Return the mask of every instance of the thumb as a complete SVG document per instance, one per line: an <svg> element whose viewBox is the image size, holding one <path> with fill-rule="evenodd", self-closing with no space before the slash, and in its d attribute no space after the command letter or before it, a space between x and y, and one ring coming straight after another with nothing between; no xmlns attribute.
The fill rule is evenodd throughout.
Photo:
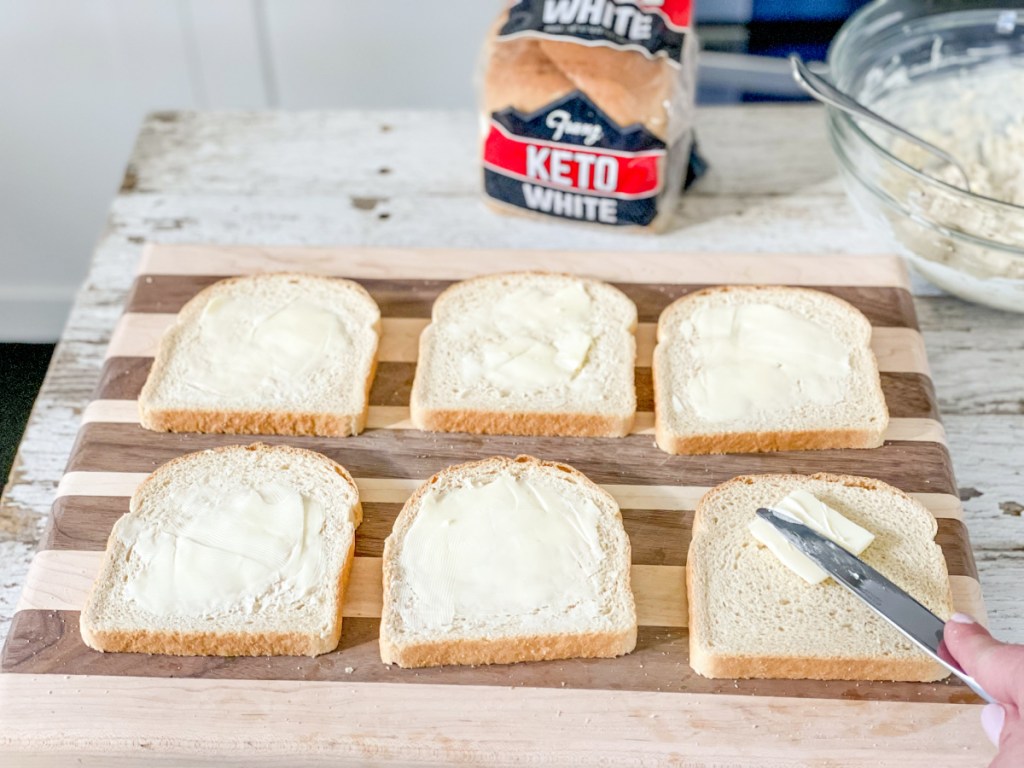
<svg viewBox="0 0 1024 768"><path fill-rule="evenodd" d="M984 627L962 614L956 614L946 624L944 630L944 645L950 656L995 699L1015 711L1024 706L1024 646L1003 643L993 638Z"/></svg>

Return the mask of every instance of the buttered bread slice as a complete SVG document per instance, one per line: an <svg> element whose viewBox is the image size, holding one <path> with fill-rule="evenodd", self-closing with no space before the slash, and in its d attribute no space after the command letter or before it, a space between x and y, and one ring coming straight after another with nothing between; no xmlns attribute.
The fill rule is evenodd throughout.
<svg viewBox="0 0 1024 768"><path fill-rule="evenodd" d="M811 476L785 475L740 476L710 490L698 503L687 560L690 664L697 673L711 678L799 678L814 679L936 681L949 674L884 619L830 578L817 578L789 559L783 559L751 529L758 508L783 506L792 515L796 503L807 516L820 518L825 529L819 531L849 550L860 551L859 557L945 620L952 614L951 584L942 552L935 540L938 526L933 515L917 501L881 481L861 477L821 474ZM841 518L824 520L819 504L836 514Z"/></svg>
<svg viewBox="0 0 1024 768"><path fill-rule="evenodd" d="M343 595L354 554L355 530L362 516L356 485L344 468L319 453L289 447L258 445L221 448L185 455L160 467L144 481L132 497L129 512L115 523L99 572L79 621L84 642L95 650L183 655L317 655L334 650L340 639Z"/></svg>
<svg viewBox="0 0 1024 768"><path fill-rule="evenodd" d="M871 343L871 324L856 308L829 294L807 289L783 287L717 287L684 296L665 309L659 320L653 367L656 439L659 448L672 454L695 454L845 448L869 448L881 446L889 416Z"/></svg>
<svg viewBox="0 0 1024 768"><path fill-rule="evenodd" d="M635 647L637 628L634 600L630 587L630 548L618 506L609 494L569 466L524 456L514 459L498 457L447 468L422 485L405 504L384 547L384 602L380 640L381 660L408 668L451 664L487 664L576 657L611 657L629 652Z"/></svg>
<svg viewBox="0 0 1024 768"><path fill-rule="evenodd" d="M636 399L634 384L636 307L621 291L603 282L561 274L512 273L471 279L451 286L435 300L431 324L422 332L411 402L411 418L417 429L517 435L621 436L629 433L635 417Z"/></svg>
<svg viewBox="0 0 1024 768"><path fill-rule="evenodd" d="M182 308L176 322L165 334L139 400L141 425L158 431L342 436L360 433L366 424L369 389L374 375L380 328L380 310L366 291L353 281L300 274L274 273L222 280L200 292Z"/></svg>

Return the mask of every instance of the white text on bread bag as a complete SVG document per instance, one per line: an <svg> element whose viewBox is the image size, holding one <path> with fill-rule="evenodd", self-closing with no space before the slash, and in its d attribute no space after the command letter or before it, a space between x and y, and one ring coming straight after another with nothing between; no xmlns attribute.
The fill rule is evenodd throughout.
<svg viewBox="0 0 1024 768"><path fill-rule="evenodd" d="M660 56L674 62L681 59L686 35L690 26L692 13L692 0L654 0L650 2L635 0L517 0L509 10L508 19L499 32L501 37L523 36L557 38L571 38L588 43L638 51L650 57Z"/></svg>

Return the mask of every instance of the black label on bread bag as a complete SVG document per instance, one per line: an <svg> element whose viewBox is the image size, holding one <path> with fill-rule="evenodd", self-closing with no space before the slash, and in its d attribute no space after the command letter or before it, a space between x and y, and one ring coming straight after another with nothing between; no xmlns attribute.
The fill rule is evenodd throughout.
<svg viewBox="0 0 1024 768"><path fill-rule="evenodd" d="M657 215L657 197L662 187L666 150L665 143L638 124L622 128L604 114L583 93L576 91L532 114L524 114L513 108L507 108L493 114L483 153L485 192L494 199L539 213L565 218L614 225L648 225Z"/></svg>
<svg viewBox="0 0 1024 768"><path fill-rule="evenodd" d="M502 37L524 34L575 38L579 40L639 51L649 56L661 55L677 63L681 58L685 39L690 22L692 0L535 0L519 0L509 9L508 18L498 35Z"/></svg>

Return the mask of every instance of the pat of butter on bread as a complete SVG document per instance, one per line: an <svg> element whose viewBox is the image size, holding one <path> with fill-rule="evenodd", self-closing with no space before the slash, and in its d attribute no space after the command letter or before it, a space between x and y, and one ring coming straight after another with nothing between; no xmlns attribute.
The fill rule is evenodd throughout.
<svg viewBox="0 0 1024 768"><path fill-rule="evenodd" d="M859 556L874 540L874 534L853 522L805 490L799 488L769 508L786 515L803 524L842 547L852 554ZM750 525L751 534L793 572L810 584L818 584L829 578L829 574L791 544L774 526L761 518L755 518Z"/></svg>
<svg viewBox="0 0 1024 768"><path fill-rule="evenodd" d="M771 474L737 477L710 490L698 503L686 562L690 664L697 673L712 678L763 678L936 681L950 674L889 623L833 579L809 587L751 536L750 523L759 507L769 507L799 491L811 495L875 536L859 557L944 620L953 613L950 579L942 550L935 540L938 528L935 517L917 501L896 488L871 478L825 474L811 475Z"/></svg>
<svg viewBox="0 0 1024 768"><path fill-rule="evenodd" d="M629 434L636 410L635 375L637 309L631 300L617 288L599 281L562 274L523 272L478 277L454 284L440 294L433 305L431 322L420 337L419 355L410 401L411 422L420 430L485 434L616 437Z"/></svg>

